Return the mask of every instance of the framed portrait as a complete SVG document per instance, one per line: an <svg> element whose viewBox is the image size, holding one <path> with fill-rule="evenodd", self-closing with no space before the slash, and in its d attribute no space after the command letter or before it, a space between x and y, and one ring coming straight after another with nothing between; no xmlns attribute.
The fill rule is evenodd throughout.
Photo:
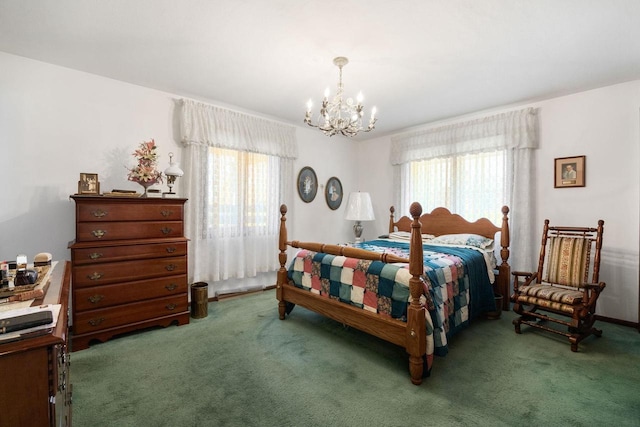
<svg viewBox="0 0 640 427"><path fill-rule="evenodd" d="M339 179L335 177L331 177L328 181L325 190L325 198L328 205L330 209L334 210L338 209L341 204L343 197L343 192L342 185Z"/></svg>
<svg viewBox="0 0 640 427"><path fill-rule="evenodd" d="M89 195L100 195L100 185L97 173L80 173L80 178L78 182L78 194Z"/></svg>
<svg viewBox="0 0 640 427"><path fill-rule="evenodd" d="M298 175L297 184L298 193L300 197L304 202L308 203L312 201L316 197L318 186L317 177L314 170L311 167L305 166L300 171Z"/></svg>
<svg viewBox="0 0 640 427"><path fill-rule="evenodd" d="M554 161L554 188L583 187L585 186L585 178L586 156L577 156L571 157L556 158Z"/></svg>

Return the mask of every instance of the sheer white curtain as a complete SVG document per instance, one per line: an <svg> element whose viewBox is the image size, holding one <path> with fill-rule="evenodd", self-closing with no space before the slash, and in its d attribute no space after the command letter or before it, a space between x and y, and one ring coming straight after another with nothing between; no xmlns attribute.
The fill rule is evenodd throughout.
<svg viewBox="0 0 640 427"><path fill-rule="evenodd" d="M495 201L497 211L503 204L510 207L511 252L510 265L517 269L530 266L535 258L535 236L539 226L535 221L533 205L535 201L535 168L533 151L538 147L538 110L534 108L527 108L469 121L399 135L392 137L391 162L395 167L394 180L395 187L400 189L396 196L395 205L402 207L401 212L406 212L411 202L411 162L417 162L451 158L459 160L470 154L504 152L504 158L504 187L503 202ZM459 188L467 184L460 183ZM464 176L465 170L459 171ZM465 203L464 198L460 203Z"/></svg>
<svg viewBox="0 0 640 427"><path fill-rule="evenodd" d="M294 127L218 107L182 99L181 122L181 138L185 148L182 162L185 174L182 180L185 196L189 199L185 217L185 234L189 239L189 282L204 281L210 283L210 295L218 290L219 282L228 279L250 278L265 272L273 272L279 267L278 256L279 205L283 203L291 203L293 192L293 161L297 156L297 146ZM243 281L236 281L235 288L244 289ZM225 287L225 292L236 290Z"/></svg>

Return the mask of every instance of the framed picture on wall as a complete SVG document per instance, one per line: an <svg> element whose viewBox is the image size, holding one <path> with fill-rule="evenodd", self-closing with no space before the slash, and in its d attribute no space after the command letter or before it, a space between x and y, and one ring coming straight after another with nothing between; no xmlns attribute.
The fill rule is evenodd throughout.
<svg viewBox="0 0 640 427"><path fill-rule="evenodd" d="M556 158L554 162L554 169L555 173L554 184L554 188L581 187L585 187L585 170L586 156L576 156L574 157L570 157Z"/></svg>
<svg viewBox="0 0 640 427"><path fill-rule="evenodd" d="M100 184L98 180L98 173L80 173L80 178L78 182L78 194L89 195L100 195Z"/></svg>
<svg viewBox="0 0 640 427"><path fill-rule="evenodd" d="M328 181L325 190L325 198L328 205L330 209L334 210L338 209L341 204L343 197L343 192L342 185L339 179L335 177L331 177Z"/></svg>
<svg viewBox="0 0 640 427"><path fill-rule="evenodd" d="M310 167L306 166L301 169L298 176L297 185L298 193L300 197L304 202L308 203L312 201L315 197L317 193L318 184L316 175L314 170Z"/></svg>

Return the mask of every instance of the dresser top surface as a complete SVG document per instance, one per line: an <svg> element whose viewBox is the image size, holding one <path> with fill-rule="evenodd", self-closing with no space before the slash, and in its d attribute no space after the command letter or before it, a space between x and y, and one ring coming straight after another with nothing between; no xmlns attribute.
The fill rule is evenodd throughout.
<svg viewBox="0 0 640 427"><path fill-rule="evenodd" d="M107 196L85 195L72 195L69 197L77 202L110 203L155 203L180 204L184 203L188 200L184 198L171 198L149 197L144 198L142 197L121 197Z"/></svg>

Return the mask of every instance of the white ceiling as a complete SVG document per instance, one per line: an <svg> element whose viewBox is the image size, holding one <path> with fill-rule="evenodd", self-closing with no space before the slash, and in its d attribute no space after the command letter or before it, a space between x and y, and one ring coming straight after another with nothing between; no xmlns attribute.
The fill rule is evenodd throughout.
<svg viewBox="0 0 640 427"><path fill-rule="evenodd" d="M343 70L345 93L353 97L362 90L367 117L373 104L377 107L379 119L376 130L365 136L375 137L434 121L500 106L548 98L640 78L640 0L195 0L0 0L0 51L10 53L172 93L250 111L291 123L302 124L306 101L313 97L317 106L326 86L335 91L339 71L332 63L334 56L347 56L351 62Z"/></svg>

